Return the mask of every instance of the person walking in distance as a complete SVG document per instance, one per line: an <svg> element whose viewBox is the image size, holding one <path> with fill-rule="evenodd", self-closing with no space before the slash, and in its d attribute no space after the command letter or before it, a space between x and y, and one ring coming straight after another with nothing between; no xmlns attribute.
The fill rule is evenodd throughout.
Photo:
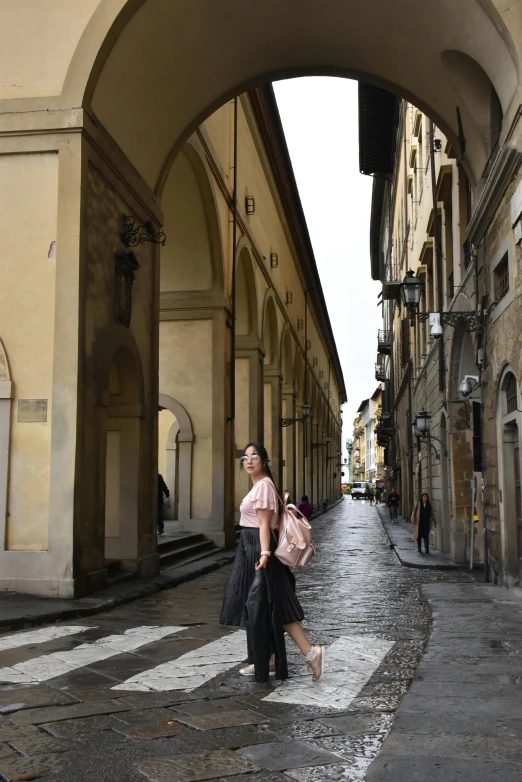
<svg viewBox="0 0 522 782"><path fill-rule="evenodd" d="M390 516L392 522L395 523L397 520L399 504L400 504L400 496L393 487L388 497L387 504L389 508Z"/></svg>
<svg viewBox="0 0 522 782"><path fill-rule="evenodd" d="M310 519L313 513L313 509L311 504L307 495L303 495L300 502L297 507L299 511L301 511L308 521Z"/></svg>
<svg viewBox="0 0 522 782"><path fill-rule="evenodd" d="M317 681L324 672L325 656L324 647L311 645L302 627L303 611L295 593L295 579L289 568L274 556L279 518L279 501L269 464L269 459L265 448L260 443L252 442L245 447L240 465L250 476L253 486L240 505L240 519L241 533L231 575L225 592L219 624L235 626L247 626L247 601L257 571L266 569L271 585L272 597L277 603L278 613L283 628L299 648L312 675L312 680ZM253 650L248 646L248 665L239 671L242 676L256 676ZM271 660L270 673L275 673L275 664ZM272 628L267 625L264 635L270 634Z"/></svg>
<svg viewBox="0 0 522 782"><path fill-rule="evenodd" d="M161 474L158 473L158 504L157 527L157 531L160 536L164 534L163 505L164 507L164 496L169 499L170 495L169 490Z"/></svg>
<svg viewBox="0 0 522 782"><path fill-rule="evenodd" d="M417 540L418 552L422 554L421 545L422 539L424 542L426 555L429 555L429 537L431 522L436 526L437 522L427 493L423 493L420 500L418 500L412 513L411 520L412 524L414 524L413 537Z"/></svg>
<svg viewBox="0 0 522 782"><path fill-rule="evenodd" d="M372 487L371 486L368 490L368 494L370 502L370 505L374 505L373 504L375 497L374 491Z"/></svg>

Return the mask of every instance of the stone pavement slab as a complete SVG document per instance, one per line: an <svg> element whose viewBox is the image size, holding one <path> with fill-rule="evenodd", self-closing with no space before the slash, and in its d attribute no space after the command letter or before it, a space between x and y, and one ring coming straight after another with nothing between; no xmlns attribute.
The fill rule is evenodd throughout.
<svg viewBox="0 0 522 782"><path fill-rule="evenodd" d="M416 671L412 685L398 708L389 734L385 739L380 753L368 768L367 782L417 782L421 778L433 782L471 782L476 779L486 782L501 779L506 782L522 779L522 666L517 652L522 626L522 601L502 588L475 584L449 584L421 586L420 591L432 620L432 629L423 659ZM470 615L470 605L479 613L481 622L473 622L474 612Z"/></svg>
<svg viewBox="0 0 522 782"><path fill-rule="evenodd" d="M379 503L376 508L389 541L397 557L403 566L425 569L456 570L461 570L463 566L457 564L443 555L439 550L431 546L429 555L418 553L417 544L412 535L412 525L400 516L396 522L391 522L388 506Z"/></svg>
<svg viewBox="0 0 522 782"><path fill-rule="evenodd" d="M296 741L292 740L275 743L263 744L241 749L239 753L262 768L273 770L282 770L314 765L335 763L339 761L339 756L322 748L315 743Z"/></svg>

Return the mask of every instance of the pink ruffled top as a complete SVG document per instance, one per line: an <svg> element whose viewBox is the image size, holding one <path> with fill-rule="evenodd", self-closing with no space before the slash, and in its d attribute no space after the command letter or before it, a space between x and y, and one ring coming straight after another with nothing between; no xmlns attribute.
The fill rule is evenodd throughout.
<svg viewBox="0 0 522 782"><path fill-rule="evenodd" d="M273 511L271 523L271 528L276 529L278 525L278 502L276 490L274 485L270 478L264 477L256 483L243 500L240 506L240 526L247 527L255 527L259 528L259 521L257 515L257 510L269 509Z"/></svg>

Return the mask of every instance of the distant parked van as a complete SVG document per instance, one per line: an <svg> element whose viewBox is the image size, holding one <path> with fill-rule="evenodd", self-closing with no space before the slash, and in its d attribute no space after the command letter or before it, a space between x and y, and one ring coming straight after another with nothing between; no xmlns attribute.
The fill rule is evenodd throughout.
<svg viewBox="0 0 522 782"><path fill-rule="evenodd" d="M352 487L352 499L366 499L370 497L370 487L368 483L364 482L353 482Z"/></svg>

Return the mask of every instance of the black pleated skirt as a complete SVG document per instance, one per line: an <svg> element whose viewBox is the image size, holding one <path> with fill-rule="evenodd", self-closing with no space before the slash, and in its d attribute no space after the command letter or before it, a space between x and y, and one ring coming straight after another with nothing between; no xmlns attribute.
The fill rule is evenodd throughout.
<svg viewBox="0 0 522 782"><path fill-rule="evenodd" d="M225 592L220 620L220 624L234 626L245 626L246 622L245 608L249 592L255 576L255 566L259 559L261 550L259 529L243 527L241 533L231 575ZM275 592L277 596L282 624L290 624L296 621L300 621L305 617L295 591L295 578L290 569L272 554L266 567L270 570ZM276 547L275 542L272 538L271 547L272 553Z"/></svg>

